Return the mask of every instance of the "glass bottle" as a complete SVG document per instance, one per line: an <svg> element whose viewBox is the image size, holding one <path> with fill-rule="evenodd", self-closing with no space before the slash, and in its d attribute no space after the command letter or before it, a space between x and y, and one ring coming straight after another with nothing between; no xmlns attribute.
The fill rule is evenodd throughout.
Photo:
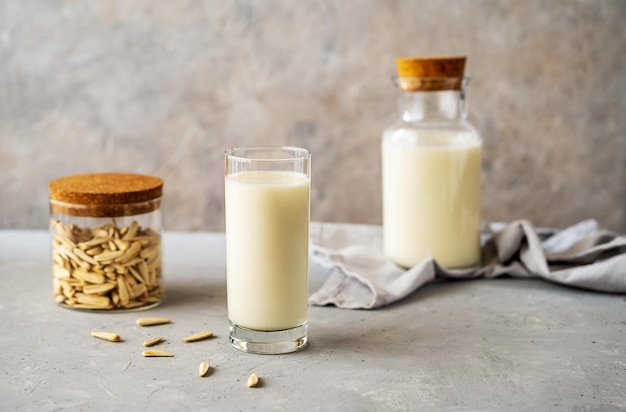
<svg viewBox="0 0 626 412"><path fill-rule="evenodd" d="M160 209L163 181L158 178L144 175L120 173L95 173L67 176L49 182L50 196L50 230L52 239L52 268L54 297L58 304L66 308L93 311L124 311L144 309L157 306L163 298L161 246L162 218Z"/></svg>
<svg viewBox="0 0 626 412"><path fill-rule="evenodd" d="M400 120L384 130L382 141L383 217L384 251L390 260L403 267L411 267L431 256L441 265L448 268L474 267L480 263L481 179L481 161L482 141L478 132L466 121L467 107L465 96L468 78L464 76L466 57L397 58Z"/></svg>

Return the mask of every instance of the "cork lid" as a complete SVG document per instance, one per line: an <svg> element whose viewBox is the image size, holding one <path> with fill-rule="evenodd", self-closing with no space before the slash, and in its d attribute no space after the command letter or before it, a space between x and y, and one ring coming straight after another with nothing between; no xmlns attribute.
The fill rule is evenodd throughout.
<svg viewBox="0 0 626 412"><path fill-rule="evenodd" d="M159 178L146 175L127 173L94 173L67 176L52 180L49 184L51 203L54 212L76 216L105 217L126 216L150 212L158 208L158 203L146 204L152 200L159 199L162 195L163 180Z"/></svg>
<svg viewBox="0 0 626 412"><path fill-rule="evenodd" d="M463 79L466 61L466 56L442 56L440 57L400 57L396 58L397 73L399 78L398 83L401 89L405 91L426 91L449 90L457 90L461 88Z"/></svg>

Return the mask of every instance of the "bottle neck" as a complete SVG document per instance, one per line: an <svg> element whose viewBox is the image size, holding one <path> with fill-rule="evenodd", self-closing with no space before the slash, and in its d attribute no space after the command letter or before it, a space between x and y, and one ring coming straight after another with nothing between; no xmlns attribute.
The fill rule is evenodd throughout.
<svg viewBox="0 0 626 412"><path fill-rule="evenodd" d="M399 108L402 118L406 122L452 122L465 120L467 116L467 102L465 96L464 89L458 90L432 91L416 91L414 92L402 91L399 100Z"/></svg>

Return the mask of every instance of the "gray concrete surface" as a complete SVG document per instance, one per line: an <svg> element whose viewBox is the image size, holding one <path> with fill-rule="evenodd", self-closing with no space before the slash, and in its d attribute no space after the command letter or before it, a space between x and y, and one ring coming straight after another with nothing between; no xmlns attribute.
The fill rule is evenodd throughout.
<svg viewBox="0 0 626 412"><path fill-rule="evenodd" d="M217 233L166 233L164 242L166 300L162 306L144 313L96 314L71 311L56 306L52 298L48 233L40 231L0 231L0 411L107 411L132 410L171 411L179 410L392 411L418 410L431 411L507 410L516 411L614 411L626 409L626 298L622 295L599 294L562 287L537 280L504 279L448 282L428 286L402 302L376 311L351 311L328 307L310 307L310 347L302 352L276 357L240 353L228 345L225 286L224 235ZM142 358L142 341L157 334L167 339L159 348L174 352L174 358ZM174 320L172 324L147 328L136 327L134 321L140 316L166 316ZM179 341L183 336L209 328L217 334L214 339L190 344ZM108 343L88 336L91 330L105 330L120 333L124 342ZM311 290L320 286L326 276L323 269L311 267ZM207 359L213 367L209 377L197 377L198 364ZM247 376L254 371L261 379L261 386L250 390L246 385Z"/></svg>
<svg viewBox="0 0 626 412"><path fill-rule="evenodd" d="M396 55L466 54L472 79L469 90L470 118L485 139L483 188L485 221L510 221L525 217L541 227L563 227L592 217L611 230L626 232L625 184L626 167L626 2L622 0L322 0L311 1L255 0L226 1L216 0L1 0L0 15L0 228L45 229L47 222L47 182L62 175L99 171L127 171L153 174L165 179L164 222L170 231L223 231L223 151L232 145L285 144L305 146L313 151L312 218L321 221L381 224L380 137L382 129L395 117L396 91L391 81Z"/></svg>

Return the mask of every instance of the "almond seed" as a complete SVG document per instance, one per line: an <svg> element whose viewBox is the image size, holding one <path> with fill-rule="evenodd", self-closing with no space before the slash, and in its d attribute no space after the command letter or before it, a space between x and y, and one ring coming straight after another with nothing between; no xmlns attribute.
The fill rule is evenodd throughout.
<svg viewBox="0 0 626 412"><path fill-rule="evenodd" d="M52 270L53 274L56 279L66 279L71 277L70 272L66 269L65 268L54 265Z"/></svg>
<svg viewBox="0 0 626 412"><path fill-rule="evenodd" d="M74 296L78 303L90 305L100 307L107 307L111 306L110 297L106 296L95 295L82 293L76 293Z"/></svg>
<svg viewBox="0 0 626 412"><path fill-rule="evenodd" d="M83 292L86 294L102 294L106 293L110 291L116 287L116 284L112 283L104 283L102 284L88 285L83 287Z"/></svg>
<svg viewBox="0 0 626 412"><path fill-rule="evenodd" d="M147 260L150 260L156 256L160 253L158 244L153 246L150 246L146 248L145 248L141 251L140 256Z"/></svg>
<svg viewBox="0 0 626 412"><path fill-rule="evenodd" d="M65 237L69 239L70 240L74 238L74 237L70 229L63 223L59 220L58 219L54 219L52 223L56 233Z"/></svg>
<svg viewBox="0 0 626 412"><path fill-rule="evenodd" d="M93 284L100 284L105 283L106 279L104 275L98 273L85 270L81 268L77 268L72 274L74 278Z"/></svg>
<svg viewBox="0 0 626 412"><path fill-rule="evenodd" d="M93 247L99 246L108 241L108 239L101 237L96 236L92 239L84 242L82 242L77 245L79 248L87 250ZM102 249L101 246L100 249Z"/></svg>
<svg viewBox="0 0 626 412"><path fill-rule="evenodd" d="M121 239L126 240L135 237L138 231L139 227L137 221L133 221L126 232Z"/></svg>
<svg viewBox="0 0 626 412"><path fill-rule="evenodd" d="M199 366L199 376L202 377L206 376L209 370L210 366L208 362L206 361L202 361Z"/></svg>
<svg viewBox="0 0 626 412"><path fill-rule="evenodd" d="M111 251L117 251L118 249L116 245L113 241L114 240L110 240L107 242L108 248Z"/></svg>
<svg viewBox="0 0 626 412"><path fill-rule="evenodd" d="M136 320L136 324L139 326L152 326L157 325L166 324L171 322L171 320L167 318L157 317L151 317L147 318L140 318Z"/></svg>
<svg viewBox="0 0 626 412"><path fill-rule="evenodd" d="M129 261L133 259L137 256L142 252L142 247L140 243L138 242L133 242L130 246L129 248L122 252L121 256L116 257L115 261L120 263L124 263Z"/></svg>
<svg viewBox="0 0 626 412"><path fill-rule="evenodd" d="M84 251L87 255L92 256L102 253L104 250L103 248L99 246L97 246L87 249Z"/></svg>
<svg viewBox="0 0 626 412"><path fill-rule="evenodd" d="M76 246L75 244L68 236L59 234L55 234L53 237L55 241L68 247L68 249L73 250Z"/></svg>
<svg viewBox="0 0 626 412"><path fill-rule="evenodd" d="M139 271L141 276L144 280L145 282L143 283L149 283L150 276L149 269L146 263L143 259L139 259L141 260L137 263L137 267Z"/></svg>
<svg viewBox="0 0 626 412"><path fill-rule="evenodd" d="M181 340L184 342L193 342L203 340L209 338L213 336L213 332L211 331L204 331L186 337Z"/></svg>
<svg viewBox="0 0 626 412"><path fill-rule="evenodd" d="M93 266L91 270L96 273L104 275L106 275L106 273L101 266L97 265L99 266Z"/></svg>
<svg viewBox="0 0 626 412"><path fill-rule="evenodd" d="M172 353L164 351L148 350L142 352L142 356L147 357L171 357L175 356Z"/></svg>
<svg viewBox="0 0 626 412"><path fill-rule="evenodd" d="M147 283L142 277L138 270L131 266L129 266L128 269L129 269L130 273L135 279L138 283Z"/></svg>
<svg viewBox="0 0 626 412"><path fill-rule="evenodd" d="M143 342L143 346L146 347L150 347L162 341L164 339L161 337L156 337L147 340Z"/></svg>
<svg viewBox="0 0 626 412"><path fill-rule="evenodd" d="M125 253L126 252L115 250L109 250L111 251L107 251L103 252L98 255L94 256L94 259L99 262L113 260L119 257Z"/></svg>
<svg viewBox="0 0 626 412"><path fill-rule="evenodd" d="M132 277L130 273L126 273L128 274L124 275L124 278L126 282L126 286L128 287L129 296L131 296L132 292L132 290L138 283L134 277Z"/></svg>
<svg viewBox="0 0 626 412"><path fill-rule="evenodd" d="M118 277L117 279L118 291L121 306L127 305L129 302L129 295L128 288L125 281L124 281L123 277Z"/></svg>
<svg viewBox="0 0 626 412"><path fill-rule="evenodd" d="M254 387L257 385L259 380L257 375L253 372L248 379L247 384L247 385L249 388Z"/></svg>
<svg viewBox="0 0 626 412"><path fill-rule="evenodd" d="M121 340L119 335L115 333L99 331L93 331L95 332L90 332L90 335L100 339L113 342L117 342Z"/></svg>
<svg viewBox="0 0 626 412"><path fill-rule="evenodd" d="M97 238L101 238L105 240L104 241L103 243L108 241L109 239L109 234L107 230L103 228L101 229L95 229L93 232L93 233Z"/></svg>
<svg viewBox="0 0 626 412"><path fill-rule="evenodd" d="M91 256L86 253L82 250L77 247L73 249L73 252L76 256L92 265L98 265L98 262Z"/></svg>
<svg viewBox="0 0 626 412"><path fill-rule="evenodd" d="M131 299L136 299L143 295L147 294L147 287L143 284L138 284L132 288L131 295L130 293Z"/></svg>
<svg viewBox="0 0 626 412"><path fill-rule="evenodd" d="M118 250L120 250L124 251L129 247L129 243L125 241L118 239L113 239L113 241L115 244Z"/></svg>

